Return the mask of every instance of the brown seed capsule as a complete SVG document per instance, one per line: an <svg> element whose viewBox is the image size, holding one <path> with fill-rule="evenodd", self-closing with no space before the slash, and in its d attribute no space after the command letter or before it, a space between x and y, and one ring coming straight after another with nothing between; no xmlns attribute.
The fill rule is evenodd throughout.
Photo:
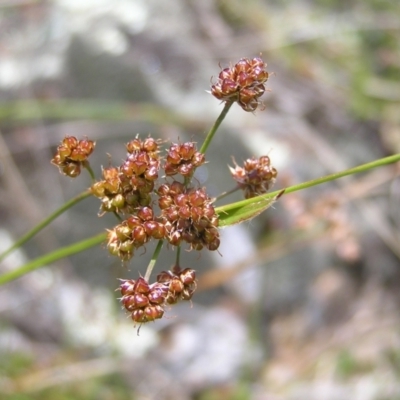
<svg viewBox="0 0 400 400"><path fill-rule="evenodd" d="M220 245L220 239L218 238L214 238L211 242L207 243L207 247L210 251L214 251L218 249Z"/></svg>
<svg viewBox="0 0 400 400"><path fill-rule="evenodd" d="M148 294L150 292L150 288L148 282L143 278L141 277L136 281L135 285L135 289L134 287L136 293Z"/></svg>
<svg viewBox="0 0 400 400"><path fill-rule="evenodd" d="M184 284L178 277L174 277L170 282L169 286L169 290L175 293L181 293L184 289Z"/></svg>
<svg viewBox="0 0 400 400"><path fill-rule="evenodd" d="M195 282L196 278L195 270L189 268L185 268L179 275L180 280L186 285L187 285L191 284Z"/></svg>
<svg viewBox="0 0 400 400"><path fill-rule="evenodd" d="M128 296L124 296L121 301L124 307L127 311L133 311L136 307L135 296L133 295L126 295Z"/></svg>
<svg viewBox="0 0 400 400"><path fill-rule="evenodd" d="M131 254L133 251L135 247L133 241L129 240L127 240L125 241L120 243L119 247L119 251L123 253L126 253Z"/></svg>
<svg viewBox="0 0 400 400"><path fill-rule="evenodd" d="M173 231L168 237L169 243L176 246L179 246L182 240L182 235L180 232L176 231Z"/></svg>
<svg viewBox="0 0 400 400"><path fill-rule="evenodd" d="M73 162L69 162L69 163L61 168L62 173L70 177L74 178L80 175L81 170L81 166L79 163Z"/></svg>
<svg viewBox="0 0 400 400"><path fill-rule="evenodd" d="M154 286L151 290L151 291L148 295L148 297L149 301L153 304L160 304L164 303L167 292L167 288L159 284L156 285L158 286Z"/></svg>
<svg viewBox="0 0 400 400"><path fill-rule="evenodd" d="M145 295L141 293L137 293L133 296L134 298L134 303L136 308L141 308L146 306L150 303L150 299L151 298L147 297L151 295Z"/></svg>
<svg viewBox="0 0 400 400"><path fill-rule="evenodd" d="M123 280L120 286L120 290L122 295L124 296L126 295L130 295L134 293L134 286L136 282L133 280Z"/></svg>
<svg viewBox="0 0 400 400"><path fill-rule="evenodd" d="M140 323L147 322L147 320L145 316L145 313L143 309L137 309L132 312L131 317L134 322Z"/></svg>
<svg viewBox="0 0 400 400"><path fill-rule="evenodd" d="M143 225L140 225L133 228L132 232L132 236L133 242L134 242L136 247L138 247L148 242L148 237L146 233L146 231Z"/></svg>
<svg viewBox="0 0 400 400"><path fill-rule="evenodd" d="M169 283L174 276L174 274L170 271L162 271L161 273L157 275L157 282L162 283Z"/></svg>
<svg viewBox="0 0 400 400"><path fill-rule="evenodd" d="M164 314L164 310L160 305L157 305L153 306L149 306L144 309L144 315L145 317L143 321L141 322L146 322L153 321L156 319L161 319Z"/></svg>
<svg viewBox="0 0 400 400"><path fill-rule="evenodd" d="M143 207L138 211L137 216L143 221L149 221L154 219L154 215L153 211L151 207Z"/></svg>

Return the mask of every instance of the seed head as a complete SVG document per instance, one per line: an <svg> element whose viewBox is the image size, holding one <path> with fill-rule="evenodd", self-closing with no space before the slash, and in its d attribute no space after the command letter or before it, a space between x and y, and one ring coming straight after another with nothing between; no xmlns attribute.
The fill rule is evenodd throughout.
<svg viewBox="0 0 400 400"><path fill-rule="evenodd" d="M152 239L165 239L167 232L163 222L163 221L155 217L152 208L146 206L135 209L136 215L132 215L111 230L108 231L107 240L108 238L107 247L111 254L117 256L123 261L127 261L134 255L134 251L147 243Z"/></svg>
<svg viewBox="0 0 400 400"><path fill-rule="evenodd" d="M204 246L210 250L216 250L220 245L219 233L217 228L219 220L211 201L203 188L186 188L180 183L175 181L171 184L167 184L161 185L158 191L159 196L159 206L161 210L161 215L166 231L166 237L170 244L178 246L182 241L190 244L191 249L201 250Z"/></svg>
<svg viewBox="0 0 400 400"><path fill-rule="evenodd" d="M225 102L236 102L241 106L243 110L252 112L256 110L258 106L262 104L259 98L264 94L265 90L264 84L268 80L269 74L266 69L266 63L259 57L251 59L243 58L233 66L221 70L216 83L211 86L211 92L216 98Z"/></svg>
<svg viewBox="0 0 400 400"><path fill-rule="evenodd" d="M120 287L120 290L122 295L121 302L123 306L131 315L132 320L137 323L145 323L157 319L162 318L164 311L163 306L165 303L168 292L166 285L157 282L150 284L143 278L141 277L136 280L122 280Z"/></svg>
<svg viewBox="0 0 400 400"><path fill-rule="evenodd" d="M166 176L171 176L179 174L185 177L189 177L193 174L194 170L205 162L205 158L203 154L197 151L195 144L192 142L186 142L181 144L177 144L175 143L171 145L167 154L164 168Z"/></svg>
<svg viewBox="0 0 400 400"><path fill-rule="evenodd" d="M276 179L277 174L277 170L270 165L270 158L267 156L262 156L258 159L254 158L255 157L246 160L243 167L238 166L235 162L235 168L229 167L233 178L238 184L240 188L244 191L244 195L246 199L265 193L272 187Z"/></svg>
<svg viewBox="0 0 400 400"><path fill-rule="evenodd" d="M57 147L57 151L51 162L59 168L60 172L73 178L78 176L80 174L82 165L86 162L93 151L95 147L95 142L87 139L79 140L75 137L71 136L66 136L63 140L61 144Z"/></svg>
<svg viewBox="0 0 400 400"><path fill-rule="evenodd" d="M95 183L91 189L93 194L97 197L101 199L102 204L100 208L100 213L109 212L114 212L128 214L135 214L137 207L149 206L151 203L151 194L154 188L160 167L158 144L159 142L150 137L142 141L137 137L126 145L128 152L127 158L120 167L111 167L103 169L103 180Z"/></svg>
<svg viewBox="0 0 400 400"><path fill-rule="evenodd" d="M192 297L197 287L196 277L195 270L188 268L182 270L178 267L174 267L172 271L162 271L157 277L157 282L158 282L168 287L168 290L165 301L169 304L175 304L181 300L190 300Z"/></svg>

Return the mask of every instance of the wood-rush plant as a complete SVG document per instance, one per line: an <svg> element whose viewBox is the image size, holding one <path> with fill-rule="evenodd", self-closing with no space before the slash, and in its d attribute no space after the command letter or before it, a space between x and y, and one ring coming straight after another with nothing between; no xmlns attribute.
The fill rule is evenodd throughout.
<svg viewBox="0 0 400 400"><path fill-rule="evenodd" d="M6 283L42 266L106 241L109 253L127 263L151 240L159 241L144 276L134 280L121 280L120 288L122 304L135 323L140 324L162 318L166 306L170 306L182 300L190 300L196 289L196 278L194 269L180 267L180 248L185 247L191 250L217 250L220 244L219 229L248 220L260 214L282 195L400 160L400 154L380 159L370 163L271 193L267 193L274 183L278 172L272 165L269 156L245 160L243 167L236 165L229 169L236 185L233 190L221 195L219 199L236 190L243 190L245 200L214 208L214 201L193 177L195 170L206 161L206 153L216 132L232 105L236 102L245 112L255 112L262 104L259 98L265 93L265 85L269 76L264 61L258 57L252 59L243 58L234 65L221 70L217 80L211 87L211 94L224 103L224 108L198 150L194 142L172 143L164 155L160 150L160 141L151 137L144 138L136 137L126 145L127 158L120 166L103 168L101 180L96 180L88 160L95 148L95 143L88 139L79 140L73 136L64 138L51 162L65 175L76 178L84 168L89 172L93 183L89 189L70 201L21 238L10 248L0 255L0 260L31 238L58 216L78 202L91 195L100 199L100 216L111 211L119 221L117 225L98 235L47 254L0 276L0 284ZM164 242L169 244L168 248L177 248L175 265L168 271L163 271L151 282L151 274Z"/></svg>

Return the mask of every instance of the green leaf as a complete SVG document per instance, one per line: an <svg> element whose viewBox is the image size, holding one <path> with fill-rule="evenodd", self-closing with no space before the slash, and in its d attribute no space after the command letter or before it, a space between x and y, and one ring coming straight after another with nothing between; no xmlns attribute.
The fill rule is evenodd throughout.
<svg viewBox="0 0 400 400"><path fill-rule="evenodd" d="M283 190L276 194L276 192L258 196L253 198L237 202L216 208L216 212L219 217L219 227L224 227L244 222L257 216L270 207L284 192Z"/></svg>

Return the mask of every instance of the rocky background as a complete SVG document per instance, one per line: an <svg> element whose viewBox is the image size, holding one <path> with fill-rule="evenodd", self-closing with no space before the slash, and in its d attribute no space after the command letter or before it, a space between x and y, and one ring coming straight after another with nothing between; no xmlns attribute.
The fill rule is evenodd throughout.
<svg viewBox="0 0 400 400"><path fill-rule="evenodd" d="M0 246L2 251L65 202L91 184L87 175L74 180L62 176L50 163L56 146L65 135L86 136L98 143L90 163L97 174L111 163L118 164L125 156L124 144L138 133L171 141L202 140L223 106L207 92L221 68L244 57L262 56L272 73L263 111L248 114L234 105L206 155L209 163L200 169L197 179L213 196L233 186L227 166L253 155L268 154L278 171L277 189L400 152L400 2L379 0L352 1L174 0L167 2L151 0L29 1L9 0L0 2ZM141 326L140 334L120 308L117 297L118 278L133 278L144 272L153 250L151 246L125 268L102 245L37 271L0 288L0 398L9 400L46 399L136 399L375 400L400 400L400 261L399 166L389 166L282 197L273 207L253 221L223 230L219 253L184 252L182 266L196 268L200 280L193 303L172 308L165 319ZM116 224L112 216L98 217L98 199L86 199L0 264L3 273L49 251L88 237ZM174 261L174 252L164 250L158 268L167 270ZM226 200L239 200L238 194Z"/></svg>

